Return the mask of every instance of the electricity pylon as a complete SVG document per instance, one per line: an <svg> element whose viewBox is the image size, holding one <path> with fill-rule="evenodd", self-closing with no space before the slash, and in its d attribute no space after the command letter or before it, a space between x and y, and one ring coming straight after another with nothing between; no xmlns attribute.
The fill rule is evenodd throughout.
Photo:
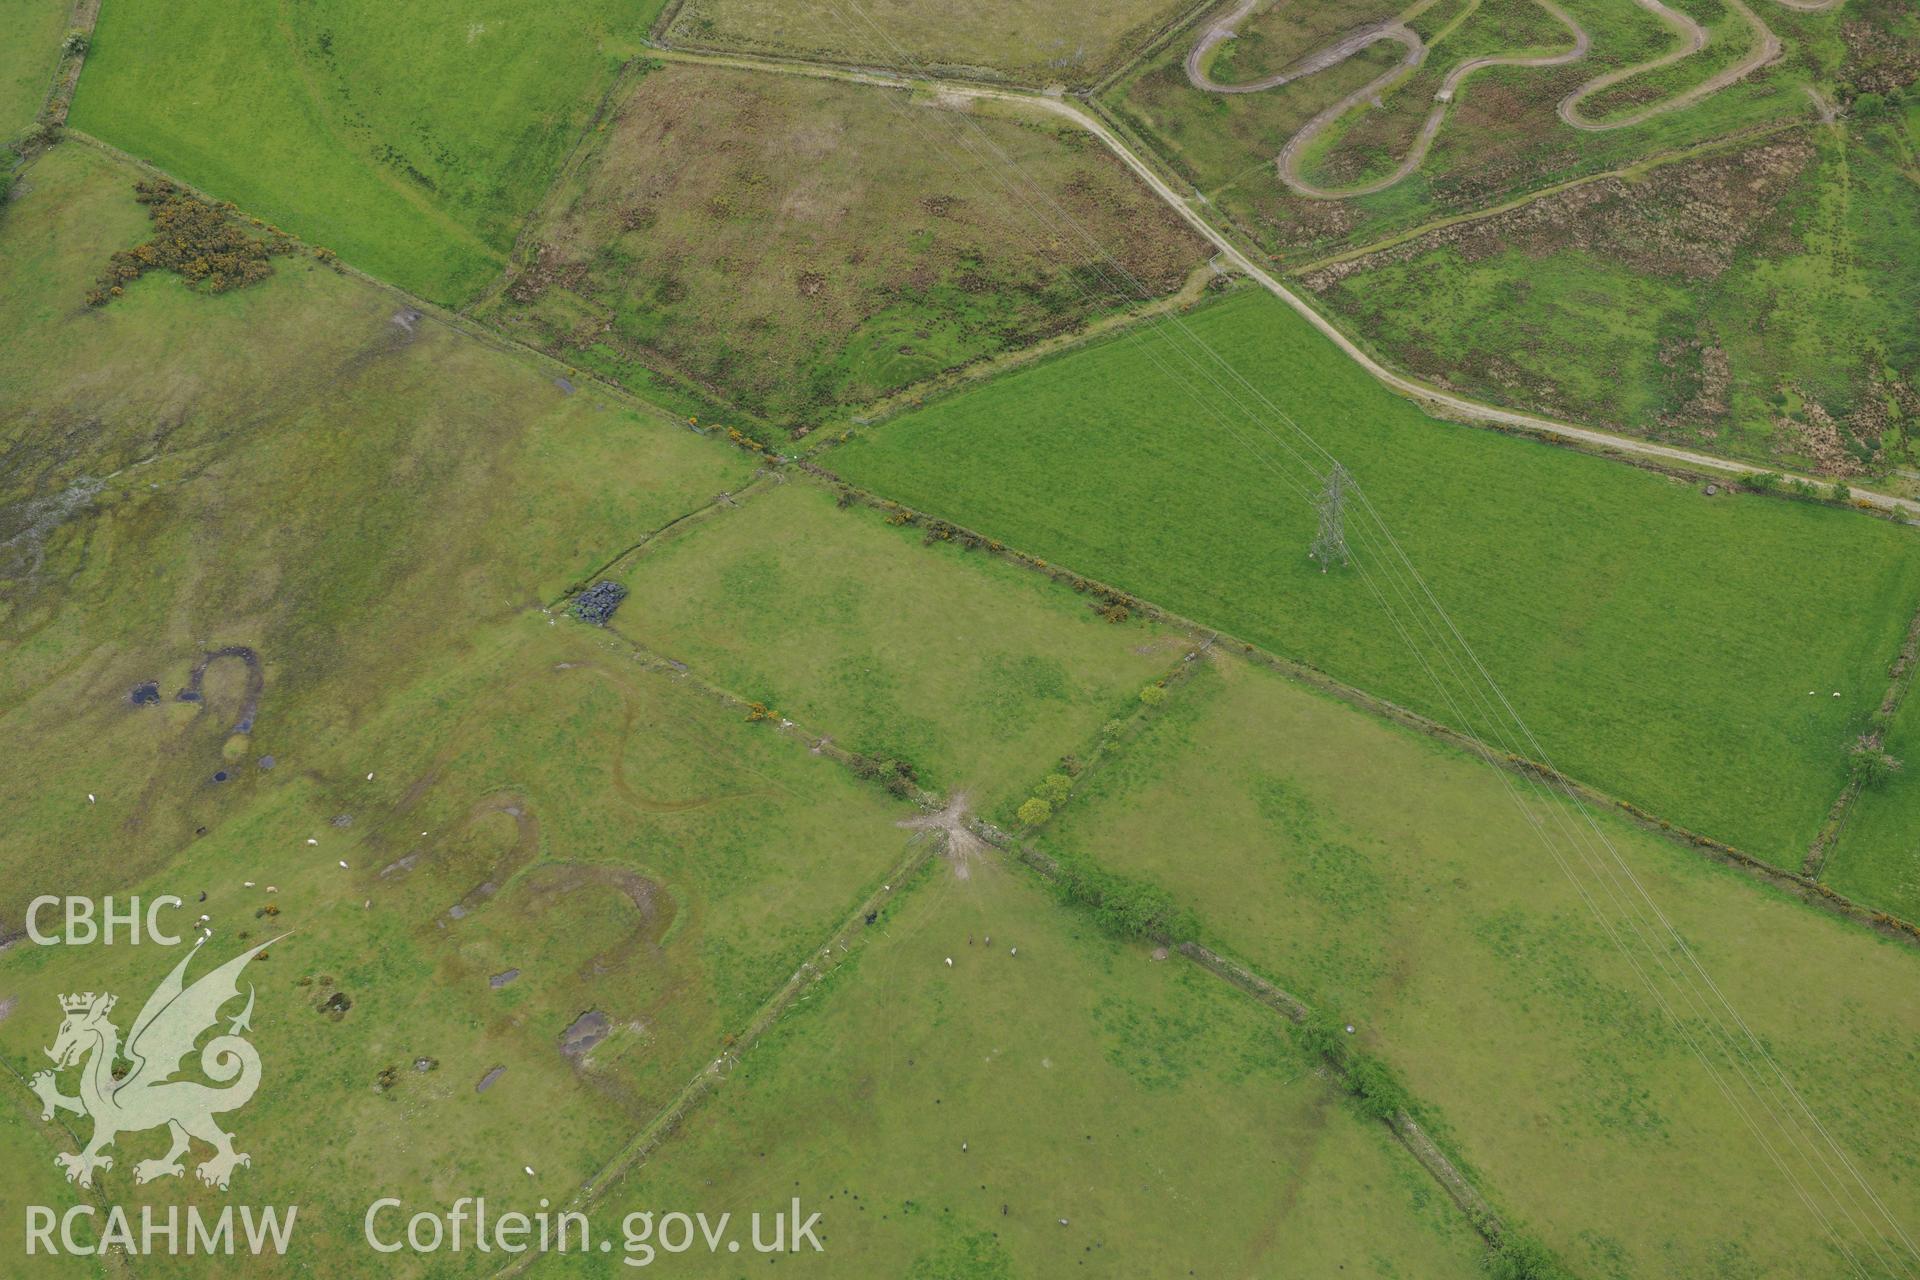
<svg viewBox="0 0 1920 1280"><path fill-rule="evenodd" d="M1323 573L1335 564L1345 566L1351 561L1344 531L1344 492L1353 482L1343 465L1336 462L1328 474L1322 496L1317 500L1318 530L1309 552L1310 557L1319 562Z"/></svg>

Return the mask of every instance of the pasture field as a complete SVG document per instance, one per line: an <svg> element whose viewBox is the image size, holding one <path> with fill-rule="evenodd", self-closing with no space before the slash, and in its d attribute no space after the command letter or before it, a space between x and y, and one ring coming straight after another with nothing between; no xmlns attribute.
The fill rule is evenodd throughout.
<svg viewBox="0 0 1920 1280"><path fill-rule="evenodd" d="M1906 300L1920 284L1920 191L1910 178L1912 143L1898 117L1889 114L1842 129L1816 125L1649 171L1635 180L1602 179L1479 221L1453 226L1303 275L1326 309L1382 357L1417 376L1502 403L1749 459L1842 476L1879 476L1910 458L1920 407L1912 382L1920 363L1920 324Z"/></svg>
<svg viewBox="0 0 1920 1280"><path fill-rule="evenodd" d="M1158 31L1192 7L1181 0L1115 0L1094 6L1063 0L1010 0L990 6L958 7L931 0L684 0L668 7L664 35L671 43L810 59L1045 85L1087 86L1123 62Z"/></svg>
<svg viewBox="0 0 1920 1280"><path fill-rule="evenodd" d="M1356 1041L1400 1072L1427 1118L1505 1212L1518 1217L1583 1276L1851 1275L1842 1246L1876 1275L1868 1209L1824 1180L1827 1155L1786 1141L1787 1126L1766 1121L1761 1128L1836 1232L1828 1239L1687 1045L1698 1041L1743 1106L1764 1119L1780 1088L1756 1061L1766 1092L1748 1094L1709 1030L1698 984L1677 985L1670 944L1641 945L1618 905L1625 873L1591 871L1571 844L1558 845L1574 870L1564 876L1533 828L1536 819L1553 828L1557 805L1465 754L1235 659L1215 655L1121 753L1090 774L1041 838L1042 849L1164 887L1199 918L1202 937L1357 1030ZM1910 1221L1920 1199L1920 1167L1901 1133L1915 1093L1910 1066L1920 1048L1920 954L1603 813L1596 828L1649 893L1895 1217ZM1581 901L1589 893L1630 952L1619 951Z"/></svg>
<svg viewBox="0 0 1920 1280"><path fill-rule="evenodd" d="M920 530L891 527L871 508L837 509L830 489L798 478L647 550L619 575L633 594L611 626L654 653L680 660L740 697L758 701L845 749L874 759L911 761L922 786L969 797L973 811L990 818L1009 818L1025 787L1097 735L1103 723L1135 706L1137 691L1175 667L1188 643L1180 631L1140 621L1109 623L1081 596L987 554L944 544L922 547Z"/></svg>
<svg viewBox="0 0 1920 1280"><path fill-rule="evenodd" d="M250 1203L300 1205L299 1249L247 1274L491 1274L486 1256L381 1257L360 1241L362 1214L382 1194L435 1205L469 1193L531 1208L540 1195L558 1202L610 1158L750 1022L756 1011L923 839L895 824L915 811L670 672L639 667L624 643L570 620L553 627L536 614L476 634L471 658L393 694L353 735L265 771L245 759L235 807L153 878L116 884L118 892L173 893L212 918L213 936L194 972L277 935L292 933L246 971L259 992L253 1024L265 1074L260 1093L236 1126L255 1163L235 1175ZM17 946L0 958L0 990L19 1003L0 1027L0 1051L13 1069L30 1073L58 1023L56 994L106 987L135 1008L182 953L155 947L75 948ZM134 1158L160 1154L161 1133L126 1137L102 1187L110 1199L131 1197ZM189 1179L140 1192L150 1203L220 1202ZM141 1261L141 1275L202 1274L185 1258ZM584 1028L599 1037L568 1053L566 1035Z"/></svg>
<svg viewBox="0 0 1920 1280"><path fill-rule="evenodd" d="M823 458L847 479L1320 669L1347 683L1450 723L1464 687L1449 677L1438 689L1421 664L1439 652L1419 630L1404 641L1382 601L1409 627L1426 614L1393 597L1392 555L1357 509L1348 529L1365 572L1322 573L1308 557L1319 480L1286 457L1288 434L1223 408L1216 422L1173 376L1203 343L1346 465L1467 640L1564 771L1677 823L1795 868L1847 775L1847 749L1884 693L1887 670L1920 598L1920 563L1911 531L1844 510L1749 495L1706 497L1698 486L1528 440L1438 423L1383 389L1279 302L1250 291L1190 313L1183 329L1138 330L1026 369L869 430ZM1807 646L1799 619L1821 617L1822 644Z"/></svg>
<svg viewBox="0 0 1920 1280"><path fill-rule="evenodd" d="M1309 119L1399 63L1403 48L1381 42L1327 69L1264 92L1209 93L1190 82L1184 63L1201 34L1230 4L1174 37L1103 93L1102 105L1278 265L1288 266L1373 241L1436 218L1482 209L1517 195L1750 127L1816 117L1805 85L1831 86L1846 73L1848 55L1833 14L1799 15L1762 0L1766 20L1788 46L1788 57L1682 109L1656 114L1642 123L1595 132L1573 129L1559 118L1556 107L1576 89L1598 77L1644 64L1677 47L1672 28L1628 0L1571 0L1560 7L1591 37L1587 56L1556 67L1483 67L1462 82L1423 162L1408 177L1376 192L1347 199L1316 199L1294 192L1278 176L1274 158ZM1444 2L1404 10L1431 45L1425 65L1385 89L1379 107L1358 107L1306 150L1304 176L1341 187L1391 172L1431 107L1439 78L1474 57L1547 55L1572 47L1566 28L1534 7ZM1662 100L1711 78L1721 57L1752 43L1745 29L1662 71L1636 75L1583 101L1581 112L1606 124L1627 105ZM1280 16L1291 5L1260 9L1247 26L1262 41L1252 65L1282 67L1367 21L1391 16L1393 9L1354 4L1308 26ZM1215 48L1214 66L1226 61L1231 81L1247 82L1235 39ZM1732 12L1716 0L1701 0L1699 21L1713 28ZM1648 85L1666 75L1678 83Z"/></svg>
<svg viewBox="0 0 1920 1280"><path fill-rule="evenodd" d="M190 290L173 274L151 273L103 308L81 301L109 255L149 234L129 169L82 145L61 144L29 166L0 224L0 448L8 459L1 482L0 723L10 741L34 743L0 770L0 801L8 815L0 915L17 923L20 904L57 878L61 891L89 892L160 865L252 784L208 785L246 696L244 659L212 662L199 706L172 701L205 655L235 645L253 649L264 680L250 751L292 761L343 735L399 689L467 646L474 627L538 606L645 533L748 479L746 455L586 391L568 394L539 361L502 352L409 311L396 297L300 258L280 257L266 282L216 296ZM134 705L131 691L153 681L161 705Z"/></svg>
<svg viewBox="0 0 1920 1280"><path fill-rule="evenodd" d="M1011 163L1058 215L1072 218L1101 244L1115 244L1121 264L1148 294L1172 294L1209 256L1200 240L1098 143L1073 126L996 106L970 109L900 90L686 64L670 64L644 73L529 229L512 277L481 313L509 333L650 395L685 389L790 428L811 428L828 416L940 374L1074 329L1138 302L1142 294L1078 266L1079 249L1014 206L1002 167Z"/></svg>
<svg viewBox="0 0 1920 1280"><path fill-rule="evenodd" d="M1901 770L1879 785L1862 790L1823 869L1823 879L1843 893L1908 919L1920 916L1920 701L1908 692L1885 737L1885 749L1903 764Z"/></svg>
<svg viewBox="0 0 1920 1280"><path fill-rule="evenodd" d="M634 1210L732 1212L743 1235L748 1214L785 1206L794 1195L822 1215L823 1252L783 1259L778 1274L949 1277L1197 1275L1451 1277L1479 1276L1484 1247L1458 1211L1381 1124L1361 1117L1282 1028L1281 1018L1183 960L1154 961L1143 946L1117 944L1059 906L1027 875L995 859L975 862L964 881L939 864L889 910L824 986L749 1054L702 1111L611 1191L594 1216L610 1226ZM701 1277L750 1274L742 1257L698 1251L657 1261ZM537 1275L614 1275L619 1267L577 1256L553 1258Z"/></svg>
<svg viewBox="0 0 1920 1280"><path fill-rule="evenodd" d="M31 124L46 98L60 51L71 6L58 0L0 0L0 29L8 33L4 42L0 42L0 143L10 140Z"/></svg>
<svg viewBox="0 0 1920 1280"><path fill-rule="evenodd" d="M658 1L529 7L506 0L432 0L400 10L371 0L320 0L261 13L213 3L132 0L104 5L71 123L316 244L328 246L354 265L438 302L458 304L475 295L502 267L521 222L540 198L623 63L638 53Z"/></svg>
<svg viewBox="0 0 1920 1280"><path fill-rule="evenodd" d="M18 1157L19 1153L53 1148L49 1145L56 1131L39 1121L40 1105L27 1091L8 1079L0 1105L0 1148L10 1155L0 1166L0 1211L10 1223L24 1220L24 1205L42 1205L61 1213L80 1203L81 1192L65 1181L50 1159L29 1161ZM100 1260L75 1256L40 1257L30 1264L27 1273L35 1280L85 1280L118 1275Z"/></svg>

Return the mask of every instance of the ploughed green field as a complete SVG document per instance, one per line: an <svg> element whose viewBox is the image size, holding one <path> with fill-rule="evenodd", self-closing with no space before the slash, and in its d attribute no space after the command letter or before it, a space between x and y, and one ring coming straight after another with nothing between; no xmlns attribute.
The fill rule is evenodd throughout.
<svg viewBox="0 0 1920 1280"><path fill-rule="evenodd" d="M1314 479L1286 456L1284 427L1272 434L1225 402L1194 343L1203 343L1344 462L1486 667L1562 769L1670 820L1795 867L1847 776L1847 749L1883 693L1887 669L1920 597L1920 560L1911 531L1847 511L1757 496L1704 496L1698 487L1547 445L1435 422L1379 386L1276 300L1249 291L1189 314L1182 329L1142 328L941 401L864 433L824 458L846 478L1319 668L1361 689L1491 737L1498 723L1469 700L1477 686L1447 669L1429 612L1412 606L1377 534L1356 510L1348 524L1361 569L1322 574L1306 553L1315 531ZM1803 620L1816 618L1821 642L1808 645Z"/></svg>
<svg viewBox="0 0 1920 1280"><path fill-rule="evenodd" d="M820 1211L823 1251L783 1258L777 1274L949 1277L1198 1275L1452 1277L1478 1276L1485 1246L1383 1124L1360 1117L1269 1011L1180 958L1155 962L1144 946L1116 944L1000 861L975 862L964 880L940 863L890 906L853 953L775 1033L747 1053L710 1102L593 1209L597 1230L614 1234L634 1211L731 1213L741 1252L657 1254L654 1265L709 1277L767 1271L750 1247L750 1214L784 1210L797 1195L805 1213ZM556 1275L614 1275L620 1266L574 1254L541 1269Z"/></svg>
<svg viewBox="0 0 1920 1280"><path fill-rule="evenodd" d="M1465 754L1236 659L1217 657L1174 691L1162 715L1081 787L1039 841L1046 851L1160 885L1199 917L1201 936L1336 1018L1404 1077L1426 1118L1504 1212L1521 1220L1583 1276L1850 1275L1843 1248L1876 1275L1874 1250L1899 1255L1860 1192L1843 1195L1807 1122L1784 1123L1789 1104L1764 1064L1752 1063L1757 1092L1747 1091L1703 1014L1711 997L1673 980L1682 963L1667 944L1639 943L1621 903L1635 900L1624 870L1601 874L1597 841L1555 843L1574 870L1563 875L1532 823L1556 830L1566 810ZM1901 1136L1916 1095L1911 1066L1920 1044L1920 955L1604 813L1596 825L1896 1219L1910 1223L1920 1205L1920 1164ZM1696 1041L1834 1231L1831 1241L1688 1046ZM1589 894L1647 977L1645 983L1581 901Z"/></svg>
<svg viewBox="0 0 1920 1280"><path fill-rule="evenodd" d="M30 166L0 225L0 441L8 460L0 487L0 733L33 748L12 753L0 783L8 824L0 866L0 915L12 920L34 892L92 892L160 865L234 803L233 789L209 784L244 699L245 661L232 657L209 665L200 707L173 701L207 653L235 645L255 650L264 680L249 752L290 761L348 734L389 696L468 647L475 627L535 607L648 531L746 480L746 457L670 422L557 386L551 369L415 317L392 295L298 258L279 258L268 281L217 296L188 290L174 275L150 274L102 309L81 300L110 253L150 234L127 168L84 146L61 144ZM150 681L161 705L134 705L131 691Z"/></svg>
<svg viewBox="0 0 1920 1280"><path fill-rule="evenodd" d="M484 1193L496 1204L561 1200L609 1159L748 1025L757 1010L901 862L914 835L895 824L914 810L666 670L641 669L617 637L533 615L475 635L472 657L390 695L379 712L344 742L286 745L275 769L246 757L207 833L153 877L116 883L115 891L185 898L180 926L206 912L215 931L194 974L265 940L292 933L246 971L257 992L253 1038L265 1067L259 1096L229 1121L254 1163L234 1180L246 1203L300 1205L298 1245L281 1264L250 1264L249 1274L490 1274L486 1257L381 1257L360 1240L365 1209L383 1194L436 1203ZM151 946L102 948L13 947L0 961L0 992L18 1004L0 1027L0 1054L23 1075L37 1069L59 1023L58 994L106 988L122 996L122 1026L184 952ZM164 1133L124 1136L101 1187L111 1200L132 1200L134 1162L161 1154ZM142 1203L223 1203L189 1176L142 1188ZM142 1260L141 1274L195 1275L205 1260ZM201 766L189 754L162 768L189 779ZM51 1167L52 1147L38 1140L26 1152Z"/></svg>
<svg viewBox="0 0 1920 1280"><path fill-rule="evenodd" d="M529 226L507 284L480 311L506 331L645 394L703 397L791 428L818 426L842 406L867 403L916 383L1078 328L1101 316L1177 290L1207 257L1203 244L1112 155L1077 127L1004 104L956 104L895 89L702 66L666 65L642 75ZM1116 251L1129 279L1125 287L1078 264L1077 246L1014 199L1015 184L1039 189L1025 196Z"/></svg>
<svg viewBox="0 0 1920 1280"><path fill-rule="evenodd" d="M439 302L462 303L499 272L523 217L534 207L623 62L637 54L658 1L530 7L505 0L432 0L400 9L367 0L317 0L264 13L211 3L135 0L104 5L70 123L335 252L357 267Z"/></svg>
<svg viewBox="0 0 1920 1280"><path fill-rule="evenodd" d="M744 504L650 547L617 576L633 593L612 627L652 651L680 661L739 696L760 702L848 750L879 760L911 761L923 786L967 797L974 812L1007 819L1026 787L1095 737L1103 723L1135 706L1137 690L1172 670L1189 644L1175 629L1140 622L1108 623L1074 592L991 556L942 543L923 549L919 530L888 527L878 511L859 507L837 511L831 490L798 478L744 500Z"/></svg>
<svg viewBox="0 0 1920 1280"><path fill-rule="evenodd" d="M58 0L0 0L0 29L8 33L4 42L0 42L0 144L11 139L31 123L47 97L71 6Z"/></svg>
<svg viewBox="0 0 1920 1280"><path fill-rule="evenodd" d="M1114 0L1094 6L1065 0L1004 0L989 6L957 6L927 0L686 0L671 9L664 34L670 42L836 62L905 67L1036 84L1088 85L1129 57L1161 27L1177 19L1188 8L1178 0Z"/></svg>

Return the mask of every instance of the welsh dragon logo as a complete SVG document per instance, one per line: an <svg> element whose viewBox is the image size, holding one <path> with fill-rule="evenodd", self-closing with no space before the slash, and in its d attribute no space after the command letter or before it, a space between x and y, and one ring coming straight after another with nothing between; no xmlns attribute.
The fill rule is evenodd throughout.
<svg viewBox="0 0 1920 1280"><path fill-rule="evenodd" d="M119 1030L109 1018L118 997L90 992L60 997L65 1017L53 1046L45 1051L56 1067L38 1073L30 1084L43 1103L43 1120L61 1109L93 1118L93 1134L83 1150L54 1157L69 1180L90 1188L95 1170L112 1170L114 1160L103 1153L120 1135L167 1126L172 1145L164 1156L135 1164L136 1183L183 1174L181 1159L196 1138L214 1148L214 1154L194 1170L200 1181L225 1191L235 1167L252 1163L214 1118L244 1106L255 1094L262 1074L258 1052L241 1034L249 1029L255 998L249 985L245 1008L199 1052L201 1073L223 1088L174 1078L202 1034L218 1024L221 1009L240 995L238 980L244 967L272 942L253 948L187 986L184 975L202 943L197 943L145 1002L122 1048ZM77 1098L60 1093L55 1075L77 1065L81 1067ZM114 1066L122 1056L131 1064L122 1079L115 1079Z"/></svg>

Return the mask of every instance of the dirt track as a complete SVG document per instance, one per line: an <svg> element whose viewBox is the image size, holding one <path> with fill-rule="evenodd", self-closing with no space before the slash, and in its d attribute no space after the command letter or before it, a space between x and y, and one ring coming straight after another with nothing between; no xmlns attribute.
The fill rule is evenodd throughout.
<svg viewBox="0 0 1920 1280"><path fill-rule="evenodd" d="M1365 102L1380 106L1379 95L1425 62L1428 47L1406 22L1420 6L1395 19L1361 26L1272 75L1238 85L1215 81L1204 68L1208 54L1237 35L1237 28L1264 0L1245 1L1203 31L1184 61L1188 81L1204 92L1241 95L1275 88L1339 65L1376 43L1399 41L1407 50L1400 63L1322 110L1290 137L1276 159L1278 178L1295 192L1312 199L1341 200L1372 194L1392 187L1416 171L1424 161L1462 83L1475 72L1492 67L1555 67L1581 60L1591 51L1591 37L1581 25L1552 0L1535 0L1573 36L1573 44L1561 53L1528 57L1488 56L1463 62L1447 75L1406 157L1389 174L1345 188L1318 187L1299 174L1303 154L1329 127ZM1782 44L1761 18L1741 0L1726 0L1754 33L1754 48L1745 58L1689 89L1622 116L1596 121L1581 114L1580 103L1634 77L1664 68L1704 50L1710 34L1697 20L1657 0L1634 0L1681 36L1682 44L1653 59L1607 72L1579 85L1557 105L1558 116L1568 126L1591 133L1624 128L1691 105L1726 88L1780 57ZM1836 7L1842 0L1776 0L1800 12L1817 12Z"/></svg>
<svg viewBox="0 0 1920 1280"><path fill-rule="evenodd" d="M1655 0L1635 0L1684 37L1685 45L1650 61L1615 70L1582 84L1560 102L1557 111L1564 124L1588 132L1607 131L1639 124L1653 117L1686 107L1729 86L1781 56L1782 44L1768 26L1741 0L1725 1L1751 27L1756 45L1748 56L1690 89L1623 116L1600 121L1589 120L1579 113L1579 104L1587 98L1628 79L1664 67L1704 50L1708 43L1708 32L1696 20ZM1804 3L1790 6L1807 10L1829 7L1839 0L1821 0L1817 5Z"/></svg>
<svg viewBox="0 0 1920 1280"><path fill-rule="evenodd" d="M655 45L654 54L671 61L739 67L771 73L813 76L898 89L916 85L964 97L1020 104L1066 118L1101 142L1182 218L1218 250L1220 258L1292 308L1342 352L1390 390L1463 421L1485 423L1573 441L1604 450L1658 459L1693 470L1741 476L1775 473L1779 470L1585 427L1536 414L1511 410L1433 387L1387 369L1358 346L1347 335L1255 261L1195 209L1194 197L1182 194L1099 118L1074 102L1040 93L958 82L921 81L886 73L824 65L785 64L737 55L691 54ZM1873 508L1920 521L1920 501L1856 488L1852 499ZM1788 480L1811 478L1785 473Z"/></svg>
<svg viewBox="0 0 1920 1280"><path fill-rule="evenodd" d="M1299 175L1300 154L1324 131L1353 108L1375 98L1375 94L1425 61L1426 49L1415 32L1403 26L1390 29L1411 42L1409 56L1398 66L1320 112L1288 140L1277 160L1279 178L1298 193L1317 199L1343 199L1369 194L1391 187L1413 173L1423 162L1462 83L1475 72L1492 67L1550 67L1584 59L1592 43L1586 31L1552 0L1535 0L1570 32L1574 44L1559 54L1532 56L1488 56L1465 61L1449 72L1435 96L1435 101L1406 157L1393 171L1376 180L1340 189L1320 188Z"/></svg>

